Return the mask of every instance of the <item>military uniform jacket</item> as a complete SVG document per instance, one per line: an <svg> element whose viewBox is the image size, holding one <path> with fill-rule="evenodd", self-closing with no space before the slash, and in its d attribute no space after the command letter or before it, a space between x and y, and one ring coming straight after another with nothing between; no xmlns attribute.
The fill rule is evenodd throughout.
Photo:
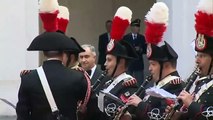
<svg viewBox="0 0 213 120"><path fill-rule="evenodd" d="M76 120L76 116L77 102L84 99L86 93L87 83L84 76L81 72L64 67L61 61L57 60L48 60L43 63L43 68L45 73L51 90L56 103L60 112L63 116L67 118L66 120ZM17 115L17 120L52 120L52 116L51 109L46 97L36 70L32 70L31 72L21 77L21 84L19 90L18 97L18 101L16 109Z"/></svg>
<svg viewBox="0 0 213 120"><path fill-rule="evenodd" d="M143 101L139 103L139 104L136 111L136 119L141 120L139 119L148 120L163 120L165 118L165 114L164 114L166 106L168 105L167 100L162 98L158 98L150 96L148 96L148 95L144 97ZM175 79L179 79L179 76L176 70L175 72L171 73L163 79L156 83L156 87L158 87L165 90L170 93L178 95L182 90L184 87L184 83L178 84L177 83L176 85L169 82Z"/></svg>
<svg viewBox="0 0 213 120"><path fill-rule="evenodd" d="M128 86L124 86L122 83L128 80L130 80L134 79L133 77L125 73L124 73L116 77L113 81L109 82L111 81L106 82L106 86L108 86L104 89L103 90L104 92L108 92L118 97L123 103L127 102L128 97L134 93L137 88L137 86L136 85ZM101 112L103 112L105 114L103 118L100 120L107 120L112 119L113 115L114 116L117 109L120 105L118 102L111 99L105 96L102 96L101 92L100 94L99 92L98 101L98 106Z"/></svg>
<svg viewBox="0 0 213 120"><path fill-rule="evenodd" d="M184 115L183 115L181 119L194 120L213 120L213 79L208 77L211 77L209 76L205 76L207 77L203 77L197 80L196 80L194 85L196 85L195 89L194 90L195 98L194 102L192 102L188 108L188 113Z"/></svg>
<svg viewBox="0 0 213 120"><path fill-rule="evenodd" d="M146 54L146 46L145 37L143 35L139 34L137 34L137 38L133 40L132 33L128 33L130 34L125 35L123 39L129 43L134 47L138 47L141 49L137 50L136 51L139 57L139 59L137 60L132 61L128 69L131 71L143 70L144 69L143 54Z"/></svg>
<svg viewBox="0 0 213 120"><path fill-rule="evenodd" d="M86 114L84 118L84 120L102 120L101 118L102 114L98 107L98 101L96 95L97 94L93 91L92 90L91 95L89 101L87 105L87 110ZM93 75L91 79L91 85L95 85L94 84L103 72L100 68L101 67L97 66ZM110 77L106 76L100 81L102 81L100 85L100 87L101 89L102 83L103 85L106 81L110 80ZM97 89L98 92L100 89Z"/></svg>

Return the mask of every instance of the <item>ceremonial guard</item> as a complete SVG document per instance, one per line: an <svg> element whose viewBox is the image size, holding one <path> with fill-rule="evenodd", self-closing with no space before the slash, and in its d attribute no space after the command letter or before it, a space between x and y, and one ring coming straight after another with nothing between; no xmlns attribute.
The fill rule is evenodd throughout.
<svg viewBox="0 0 213 120"><path fill-rule="evenodd" d="M78 46L66 36L63 34L54 31L58 30L57 22L58 8L59 7L57 1L48 1L44 0L40 2L40 15L43 22L43 25L46 31L46 32L39 35L35 38L30 45L27 50L30 51L42 51L47 58L44 62L42 66L35 70L32 70L27 74L21 76L21 84L19 90L17 108L16 106L17 118L19 120L49 120L56 119L60 118L68 120L76 120L77 102L85 99L87 88L87 82L85 78L83 73L75 70L72 70L64 66L62 62L63 56L65 56L65 51L69 51L78 50ZM42 82L46 78L51 94L46 92L46 88ZM40 76L41 70L44 71L44 77ZM52 96L53 103L48 99Z"/></svg>
<svg viewBox="0 0 213 120"><path fill-rule="evenodd" d="M198 5L198 10L195 15L195 27L197 34L195 41L195 50L197 51L196 60L196 64L197 64L200 71L199 75L199 79L195 80L194 84L193 85L189 91L184 90L179 94L178 98L182 101L184 106L179 110L182 112L176 112L173 117L178 119L181 120L212 120L213 118L213 100L212 102L213 96L213 21L213 0L200 0L199 4ZM187 109L182 109L185 107Z"/></svg>
<svg viewBox="0 0 213 120"><path fill-rule="evenodd" d="M181 82L180 77L176 69L177 60L178 56L177 54L167 42L162 40L163 34L165 31L168 23L168 8L165 3L161 2L156 2L146 16L146 20L145 21L146 25L145 36L147 43L147 55L149 62L149 69L152 76L152 80L154 81L154 88L164 89L166 91L173 94L179 94L185 85ZM138 120L161 120L165 118L165 114L164 113L166 106L170 101L166 100L168 99L155 97L149 95L143 96L139 96L133 95L129 98L128 103L128 105L133 105L137 107L136 116Z"/></svg>
<svg viewBox="0 0 213 120"><path fill-rule="evenodd" d="M111 36L111 40L107 46L107 53L105 65L107 73L107 75L112 77L112 79L106 82L103 86L101 91L99 92L98 97L98 106L100 110L104 115L102 116L100 120L109 120L114 119L117 109L121 104L125 103L129 96L134 92L137 87L135 78L134 78L126 73L126 71L128 67L129 61L133 59L137 59L138 57L134 49L131 45L126 42L122 40L123 35L130 22L132 13L130 9L126 7L122 6L117 11L113 20L112 24L112 28L110 36ZM110 95L115 96L116 100L108 96L106 95ZM126 82L131 83L129 84L125 84Z"/></svg>

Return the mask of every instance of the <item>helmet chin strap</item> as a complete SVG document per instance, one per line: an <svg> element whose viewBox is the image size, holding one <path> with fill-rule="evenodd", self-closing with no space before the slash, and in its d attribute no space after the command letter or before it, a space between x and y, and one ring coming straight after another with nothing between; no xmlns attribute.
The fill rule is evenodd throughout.
<svg viewBox="0 0 213 120"><path fill-rule="evenodd" d="M114 69L111 75L112 79L117 69L118 65L120 61L120 57L117 57L116 62L115 68Z"/></svg>
<svg viewBox="0 0 213 120"><path fill-rule="evenodd" d="M161 61L159 61L160 66L160 70L159 73L160 71L159 75L159 79L157 83L162 79L162 74L163 66L163 62Z"/></svg>
<svg viewBox="0 0 213 120"><path fill-rule="evenodd" d="M211 71L213 62L213 56L211 54L211 60L208 71L207 75L209 75Z"/></svg>

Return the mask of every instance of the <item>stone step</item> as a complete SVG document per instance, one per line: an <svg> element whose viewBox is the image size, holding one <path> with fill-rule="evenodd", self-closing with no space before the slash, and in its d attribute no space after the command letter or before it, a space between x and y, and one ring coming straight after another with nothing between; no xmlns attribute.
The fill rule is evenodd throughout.
<svg viewBox="0 0 213 120"><path fill-rule="evenodd" d="M10 102L14 105L16 105L18 98L18 91L20 83L20 80L0 80L0 98L6 99L6 100ZM10 120L11 116L15 116L16 114L15 109L4 102L0 100L0 116L1 116L5 116L4 118L0 117L0 120L4 120L5 118L5 120ZM7 116L9 116L8 119L7 119L6 115ZM12 117L13 118L15 117Z"/></svg>
<svg viewBox="0 0 213 120"><path fill-rule="evenodd" d="M0 120L16 120L16 116L0 116Z"/></svg>

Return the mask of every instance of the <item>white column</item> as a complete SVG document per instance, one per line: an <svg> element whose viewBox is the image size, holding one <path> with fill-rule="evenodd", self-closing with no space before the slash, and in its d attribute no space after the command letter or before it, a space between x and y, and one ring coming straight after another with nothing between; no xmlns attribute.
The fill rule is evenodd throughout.
<svg viewBox="0 0 213 120"><path fill-rule="evenodd" d="M37 0L2 0L0 6L0 16L1 14L0 21L0 53L1 57L0 62L0 98L4 98L16 105L17 101L17 94L20 82L20 78L19 75L21 70L25 69L29 69L37 67L39 59L38 56L38 52L27 52L26 50L29 45L34 37L38 35L38 5ZM10 115L15 115L15 110L11 107L4 103L5 102L0 101L0 120L1 116Z"/></svg>
<svg viewBox="0 0 213 120"><path fill-rule="evenodd" d="M29 68L34 67L38 65L38 53L36 52L29 52L31 53L26 52L26 50L33 38L37 35L38 35L38 10L37 8L38 4L36 0L35 1L23 0L6 0L1 2L0 7L0 15L1 13L0 22L0 56L1 54L0 71L1 75L0 76L0 80L15 80L19 79L19 74L20 70Z"/></svg>
<svg viewBox="0 0 213 120"><path fill-rule="evenodd" d="M195 61L195 52L191 45L191 42L195 39L196 35L195 29L194 26L194 14L196 11L196 7L198 3L198 0L157 0L167 4L169 8L169 25L164 37L164 38L175 50L178 54L179 55L177 68L180 74L183 78L187 78L192 71L194 67L193 68Z"/></svg>

